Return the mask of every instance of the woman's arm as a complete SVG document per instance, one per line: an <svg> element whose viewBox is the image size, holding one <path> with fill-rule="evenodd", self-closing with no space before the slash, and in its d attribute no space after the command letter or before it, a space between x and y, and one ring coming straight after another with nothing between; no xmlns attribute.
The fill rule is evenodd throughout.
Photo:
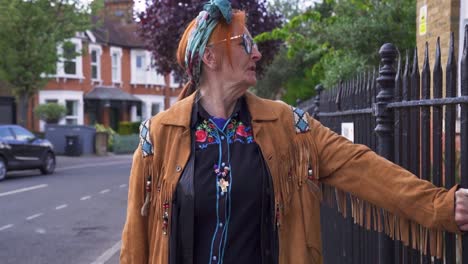
<svg viewBox="0 0 468 264"><path fill-rule="evenodd" d="M141 216L141 209L143 205L145 197L145 185L144 164L144 158L142 154L141 146L134 152L133 161L129 182L127 213L126 222L123 230L122 239L122 246L120 256L120 263L125 264L139 264L148 262L148 240L147 233L148 216Z"/></svg>
<svg viewBox="0 0 468 264"><path fill-rule="evenodd" d="M363 145L355 144L340 136L323 126L317 120L310 118L311 131L319 157L319 177L322 182L336 187L402 217L410 219L426 227L446 230L452 232L458 232L459 229L455 220L454 199L457 186L449 190L437 187L427 181L418 178L408 171L378 155L367 147Z"/></svg>

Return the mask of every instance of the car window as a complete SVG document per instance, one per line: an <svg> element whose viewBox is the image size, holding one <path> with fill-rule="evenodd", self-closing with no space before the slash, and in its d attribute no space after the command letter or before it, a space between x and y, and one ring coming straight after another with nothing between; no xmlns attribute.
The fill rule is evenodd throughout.
<svg viewBox="0 0 468 264"><path fill-rule="evenodd" d="M7 127L0 127L0 138L6 140L12 140L14 139L14 135L12 134L10 129Z"/></svg>
<svg viewBox="0 0 468 264"><path fill-rule="evenodd" d="M15 135L17 140L23 141L32 139L35 137L32 133L25 129L21 127L12 127L12 129Z"/></svg>

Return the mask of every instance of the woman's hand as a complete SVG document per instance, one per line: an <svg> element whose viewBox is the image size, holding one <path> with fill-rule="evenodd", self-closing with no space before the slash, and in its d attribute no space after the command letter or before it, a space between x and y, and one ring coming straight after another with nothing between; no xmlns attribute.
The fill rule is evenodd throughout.
<svg viewBox="0 0 468 264"><path fill-rule="evenodd" d="M468 189L466 189L460 188L459 190L455 192L455 220L458 226L461 231L468 231Z"/></svg>

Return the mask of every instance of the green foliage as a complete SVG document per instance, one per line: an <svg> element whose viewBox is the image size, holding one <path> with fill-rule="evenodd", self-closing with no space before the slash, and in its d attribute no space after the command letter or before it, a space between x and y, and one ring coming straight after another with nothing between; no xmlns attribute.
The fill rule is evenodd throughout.
<svg viewBox="0 0 468 264"><path fill-rule="evenodd" d="M392 42L401 50L410 49L415 46L416 28L416 0L327 0L308 9L289 19L284 26L262 34L256 37L256 41L275 40L284 40L287 51L287 58L292 62L297 63L298 71L291 71L289 76L285 76L281 80L281 86L286 89L283 99L289 103L293 103L298 99L307 99L313 92L313 88L320 83L326 88L330 88L342 80L349 79L360 71L378 66L379 60L378 50L385 42ZM267 74L260 80L257 86L261 86L265 83L275 83L269 79L279 78L268 74L271 68L279 68L280 64L275 64L276 59L267 70ZM272 86L272 93L263 91L264 94L275 94L277 88ZM262 87L257 90L268 90ZM283 65L290 65L283 61ZM285 56L281 54L277 56Z"/></svg>
<svg viewBox="0 0 468 264"><path fill-rule="evenodd" d="M133 153L138 146L139 142L139 135L137 134L121 135L116 134L114 138L113 145L113 152L116 154L124 154Z"/></svg>
<svg viewBox="0 0 468 264"><path fill-rule="evenodd" d="M67 44L63 41L74 36L78 32L88 29L90 25L90 18L89 11L81 5L80 0L37 0L33 1L15 0L0 0L0 78L10 84L13 88L13 93L19 100L19 124L24 123L26 119L27 100L47 83L46 75L56 73L56 64L60 57L57 53L57 47L61 42L66 48ZM77 54L68 53L67 55L72 56Z"/></svg>
<svg viewBox="0 0 468 264"><path fill-rule="evenodd" d="M114 138L117 134L111 127L107 127L102 124L96 123L94 126L96 130L96 132L104 132L108 133L108 151L113 151L113 148Z"/></svg>
<svg viewBox="0 0 468 264"><path fill-rule="evenodd" d="M121 135L139 134L139 130L140 122L120 122L118 128L118 134Z"/></svg>
<svg viewBox="0 0 468 264"><path fill-rule="evenodd" d="M34 114L42 120L48 123L57 123L66 115L67 111L66 107L62 105L55 103L47 103L45 104L41 104L37 106L34 110Z"/></svg>

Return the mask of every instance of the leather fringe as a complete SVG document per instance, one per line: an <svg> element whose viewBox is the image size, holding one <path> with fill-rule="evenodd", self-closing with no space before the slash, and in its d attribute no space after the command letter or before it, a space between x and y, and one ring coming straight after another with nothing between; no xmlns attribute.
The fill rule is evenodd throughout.
<svg viewBox="0 0 468 264"><path fill-rule="evenodd" d="M373 230L379 232L383 232L393 239L401 241L406 246L410 246L425 255L430 255L439 258L443 258L443 231L433 229L429 229L418 224L410 220L406 219L387 211L359 198L328 185L322 185L323 201L322 203L332 208L336 208L345 218L352 217L355 224L359 225L369 230ZM347 199L349 199L351 206L351 212L347 212L346 208Z"/></svg>
<svg viewBox="0 0 468 264"><path fill-rule="evenodd" d="M275 218L275 222L278 223L278 219L289 213L291 199L293 192L302 187L306 182L306 180L312 180L317 186L319 190L320 188L318 185L318 177L316 177L318 170L317 163L316 165L312 159L311 149L314 149L312 139L308 133L299 134L301 133L295 135L292 141L285 152L279 154L279 160L282 164L278 166L278 179L273 179L274 183L277 212ZM311 171L313 175L309 175Z"/></svg>

